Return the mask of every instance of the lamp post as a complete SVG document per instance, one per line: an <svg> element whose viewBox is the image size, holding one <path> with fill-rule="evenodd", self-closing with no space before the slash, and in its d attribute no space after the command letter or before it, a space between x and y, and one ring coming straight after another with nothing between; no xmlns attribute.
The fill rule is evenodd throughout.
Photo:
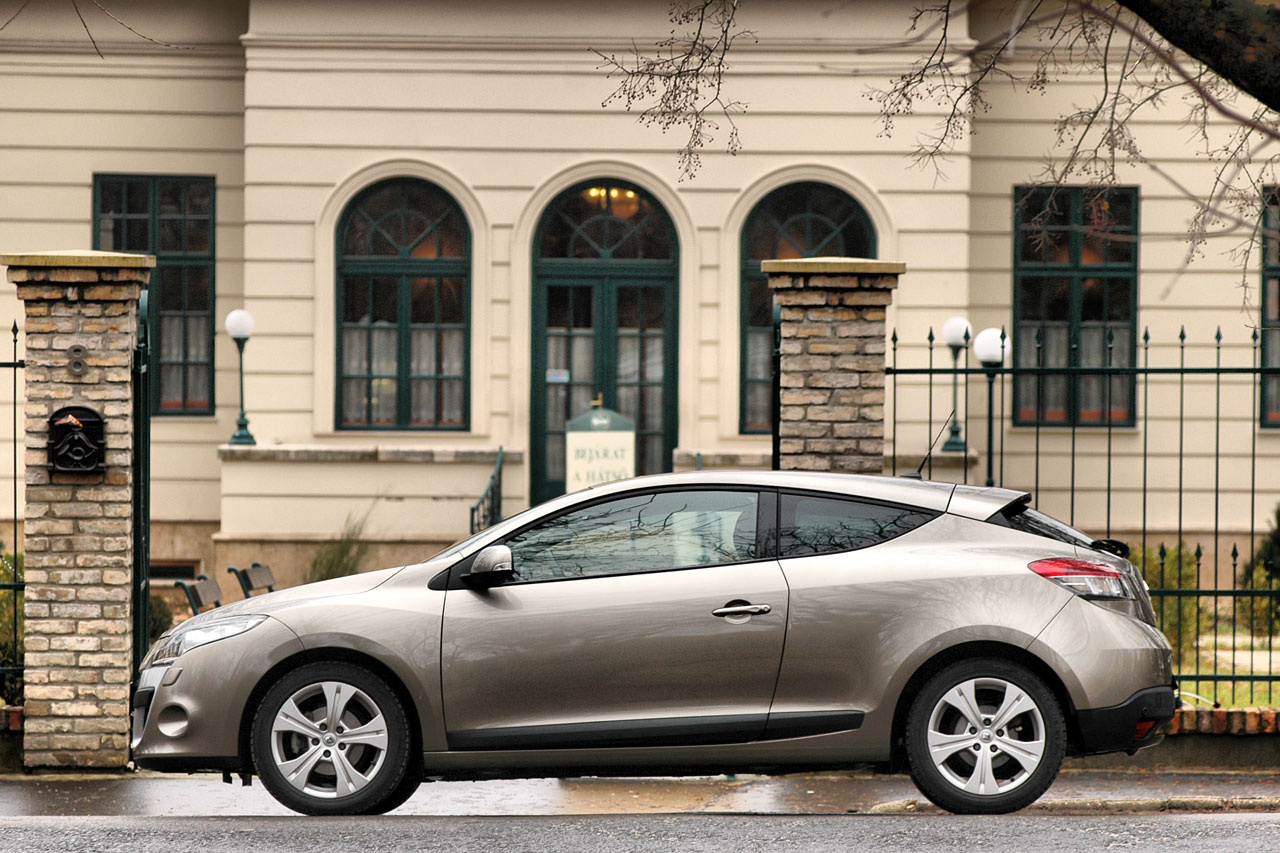
<svg viewBox="0 0 1280 853"><path fill-rule="evenodd" d="M994 446L994 383L998 370L1003 367L1007 345L1006 335L1003 329L987 328L978 333L974 340L974 353L986 369L988 384L987 417L987 470L986 487L994 486L993 466Z"/></svg>
<svg viewBox="0 0 1280 853"><path fill-rule="evenodd" d="M950 349L953 357L953 411L949 437L941 449L945 452L965 452L966 443L961 433L958 406L958 375L960 354L968 348L972 333L972 327L964 317L955 316L948 319L942 327L942 337Z"/></svg>
<svg viewBox="0 0 1280 853"><path fill-rule="evenodd" d="M239 380L240 402L239 416L236 421L236 429L228 443L232 445L255 445L256 441L248 429L248 420L246 416L244 404L244 381L243 358L244 348L254 329L254 317L245 309L235 309L228 314L225 320L225 328L236 344L239 355Z"/></svg>

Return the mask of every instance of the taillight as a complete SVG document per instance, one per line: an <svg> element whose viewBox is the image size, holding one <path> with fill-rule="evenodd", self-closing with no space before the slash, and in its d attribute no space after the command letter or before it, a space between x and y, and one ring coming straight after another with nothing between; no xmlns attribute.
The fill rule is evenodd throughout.
<svg viewBox="0 0 1280 853"><path fill-rule="evenodd" d="M1045 578L1058 584L1075 593L1088 598L1131 599L1133 595L1123 573L1103 563L1073 558L1049 558L1033 562L1028 566L1032 571Z"/></svg>

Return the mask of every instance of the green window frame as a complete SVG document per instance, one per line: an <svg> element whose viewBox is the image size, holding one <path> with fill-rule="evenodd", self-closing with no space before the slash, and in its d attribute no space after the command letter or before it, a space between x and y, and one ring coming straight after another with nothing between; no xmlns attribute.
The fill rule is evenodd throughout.
<svg viewBox="0 0 1280 853"><path fill-rule="evenodd" d="M762 260L832 256L877 257L877 234L865 209L848 193L825 183L808 181L789 184L772 191L754 206L743 224L740 241L740 287L739 432L743 434L772 434L772 380L773 313L766 275L761 270Z"/></svg>
<svg viewBox="0 0 1280 853"><path fill-rule="evenodd" d="M1059 186L1019 186L1014 188L1013 303L1014 424L1083 427L1131 426L1135 425L1136 384L1132 375L1105 376L1089 369L1134 366L1137 350L1139 198L1137 187ZM1062 374L1016 375L1017 368L1063 368Z"/></svg>
<svg viewBox="0 0 1280 853"><path fill-rule="evenodd" d="M336 228L336 430L467 431L470 427L470 327L471 231L457 200L435 184L416 178L393 178L367 187L347 205Z"/></svg>
<svg viewBox="0 0 1280 853"><path fill-rule="evenodd" d="M1274 373L1264 372L1260 378L1260 427L1276 429L1280 427L1280 186L1266 186L1263 191L1262 276L1262 289L1260 317L1260 362L1265 371L1278 371Z"/></svg>
<svg viewBox="0 0 1280 853"><path fill-rule="evenodd" d="M147 294L152 376L150 408L153 415L166 416L212 415L214 411L215 261L215 178L206 176L95 174L93 180L93 243L94 249L151 254L157 259Z"/></svg>

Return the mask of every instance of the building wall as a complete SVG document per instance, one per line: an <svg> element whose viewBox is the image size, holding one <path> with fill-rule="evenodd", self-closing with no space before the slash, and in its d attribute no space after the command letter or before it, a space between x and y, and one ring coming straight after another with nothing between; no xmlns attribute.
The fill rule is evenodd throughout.
<svg viewBox="0 0 1280 853"><path fill-rule="evenodd" d="M739 235L748 213L770 190L797 180L823 180L849 192L866 208L878 231L879 258L907 263L888 322L899 336L898 363L924 365L926 333L952 314L968 314L976 329L1010 322L1012 187L1037 175L1063 105L1089 98L1099 81L1087 78L1054 85L1051 98L992 87L990 109L937 173L910 160L917 138L931 131L942 107L922 102L886 136L867 87L883 88L917 57L913 49L888 47L903 38L909 3L861 1L856 12L816 0L747 4L741 20L759 39L738 42L729 79L730 95L750 107L736 119L744 148L731 157L722 126L695 179L680 181L674 150L684 137L639 124L616 103L600 108L615 88L593 50L622 55L667 36L666 0L555 3L284 0L173 4L152 0L111 7L150 36L195 48L181 51L140 41L104 18L103 59L97 58L69 6L33 3L0 37L0 248L88 247L94 172L211 174L217 177L217 319L243 304L258 320L245 354L245 396L258 451L218 456L235 425L236 353L225 333L216 335L216 417L154 419L153 514L170 532L156 538L158 559L232 560L334 535L347 517L370 510L368 531L389 549L428 550L465 532L468 506L485 486L499 445L510 453L504 492L507 514L527 504L530 401L531 241L538 218L558 192L589 177L618 177L642 185L668 209L680 240L678 468L705 460L757 466L767 459L769 437L738 435ZM471 428L467 433L366 433L334 430L334 231L343 208L363 187L394 175L423 177L448 190L466 213L473 234ZM1191 206L1150 169L1132 168L1125 177L1142 188L1141 325L1152 326L1152 362L1177 356L1172 337L1187 325L1189 362L1212 356L1205 343L1221 323L1224 362L1246 358L1249 314L1240 312L1239 268L1215 240L1205 257L1182 269L1180 252ZM1149 441L1153 456L1150 524L1175 528L1176 396L1157 393L1149 428L1113 431L1114 529L1136 528L1138 449ZM1273 465L1280 436L1256 431L1246 416L1248 393L1226 381L1220 507L1223 526L1244 531L1250 519L1244 491L1256 432L1259 460ZM897 389L898 428L885 452L919 459L950 409L950 388L935 386L929 423L927 385L903 378ZM1206 165L1188 153L1175 109L1140 122L1140 136L1166 172L1193 188L1206 181ZM1078 524L1104 527L1105 438L1095 432L1078 437ZM1044 430L1043 507L1066 516L1070 436ZM1185 528L1212 524L1213 455L1200 450L1186 464ZM1005 431L1005 483L1030 488L1031 431ZM1189 379L1188 426L1203 440L1211 388ZM970 387L969 445L984 451L985 382ZM216 546L197 547L180 526L218 530ZM1252 510L1260 528L1277 496L1264 491ZM17 303L0 294L0 321L7 326ZM375 464L349 464L341 452L373 453ZM854 50L859 65L883 71L849 75Z"/></svg>
<svg viewBox="0 0 1280 853"><path fill-rule="evenodd" d="M247 361L246 395L254 401L253 430L260 443L492 450L500 445L527 452L529 443L531 247L536 222L556 193L590 177L620 177L653 192L674 220L680 241L680 370L678 458L743 451L756 463L768 452L768 437L738 435L738 236L750 208L770 190L796 180L825 180L850 192L866 207L877 227L881 257L919 257L901 291L901 312L931 311L939 300L962 305L968 248L965 155L957 154L956 179L938 193L931 177L906 165L910 136L930 124L929 116L906 120L900 139L879 136L875 106L860 96L867 81L834 69L851 47L894 37L898 10L893 3L865 4L865 22L855 35L832 38L823 3L790 3L756 13L760 44L744 44L734 63L734 96L752 104L738 122L745 148L735 157L712 145L695 180L680 182L672 149L681 139L642 125L620 108L599 108L616 85L605 77L591 48L621 52L664 35L666 3L454 4L364 3L354 28L349 3L317 4L262 0L253 4L246 45L246 307L262 318ZM465 434L375 434L334 430L334 227L347 201L372 182L399 174L421 177L439 184L458 200L473 227L471 431ZM236 476L237 498L223 501L223 532L249 531L250 520L270 517L275 468L257 465ZM352 481L323 467L288 479L315 507L292 521L315 531L334 528L349 505L332 487ZM404 474L391 465L349 472L376 489L404 494ZM377 504L370 523L403 529L392 506ZM510 508L525 502L524 468L511 475ZM881 58L887 68L904 60L892 52Z"/></svg>
<svg viewBox="0 0 1280 853"><path fill-rule="evenodd" d="M180 50L158 46L134 36L92 7L82 10L104 56L97 56L70 4L29 4L0 36L0 247L6 250L87 249L91 244L93 174L102 173L214 175L217 187L216 317L239 305L242 282L243 230L243 52L237 40L247 26L247 1L221 0L190 5L157 2L113 4L114 13L154 39L185 46ZM157 417L153 421L153 514L158 521L218 521L220 472L215 447L233 431L236 397L234 347L224 334L216 339L216 417L188 418ZM11 284L0 284L0 324L7 328L21 313ZM12 437L11 390L0 387L0 442ZM0 458L0 494L10 494L13 463ZM166 557L198 559L191 546ZM0 516L12 515L6 502Z"/></svg>

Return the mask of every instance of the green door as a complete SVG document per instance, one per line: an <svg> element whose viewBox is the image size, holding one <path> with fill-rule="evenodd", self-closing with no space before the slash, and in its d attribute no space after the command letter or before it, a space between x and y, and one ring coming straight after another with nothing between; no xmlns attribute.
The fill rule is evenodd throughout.
<svg viewBox="0 0 1280 853"><path fill-rule="evenodd" d="M637 474L670 472L677 431L677 378L678 282L674 231L664 211L638 187L618 181L598 180L573 188L555 200L544 215L535 246L532 323L531 478L532 499L535 504L565 492L565 425L569 419L589 409L595 399L633 419L637 426Z"/></svg>

